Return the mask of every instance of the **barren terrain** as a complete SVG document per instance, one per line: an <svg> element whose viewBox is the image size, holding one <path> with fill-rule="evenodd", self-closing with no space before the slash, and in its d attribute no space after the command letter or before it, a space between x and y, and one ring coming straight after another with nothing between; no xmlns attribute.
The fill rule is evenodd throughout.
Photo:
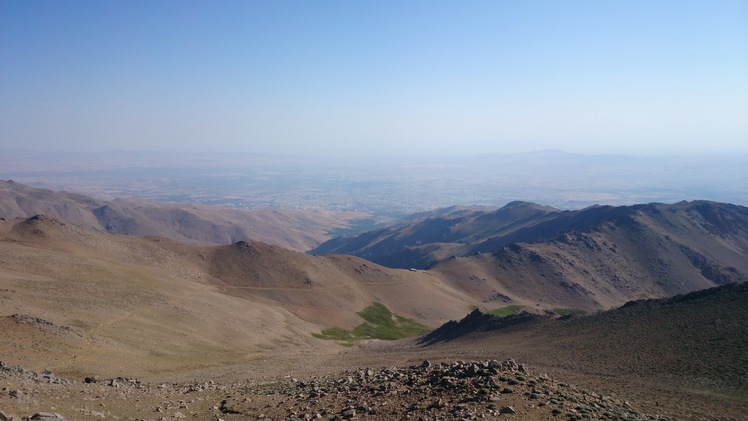
<svg viewBox="0 0 748 421"><path fill-rule="evenodd" d="M350 255L314 256L259 242L241 241L225 245L183 243L164 238L125 236L83 228L48 216L0 220L0 408L6 415L29 416L38 411L55 412L70 420L129 419L347 419L355 417L376 419L500 417L518 419L744 419L748 409L746 361L748 298L745 283L713 282L716 275L742 277L742 225L722 224L723 230L698 237L703 244L720 240L724 248L698 254L712 261L734 262L734 270L672 259L673 268L688 264L688 270L667 272L688 292L721 283L722 287L665 300L640 302L608 311L643 293L656 297L680 291L669 284L648 287L660 290L603 289L580 274L576 282L595 294L576 294L543 279L553 272L545 266L544 248L566 246L566 258L583 267L596 267L639 248L646 257L648 244L663 244L664 235L628 242L620 230L594 231L547 242L514 245L499 252L446 260L430 270L391 269ZM434 329L477 308L516 315L497 320L473 310L464 329L452 330L456 321L424 338L384 341L360 335L383 327L394 333L405 321ZM513 277L488 276L497 261L516 268ZM616 252L601 249L618 232ZM380 327L371 315L373 307L387 319ZM590 315L558 317L558 313L577 313L585 307Z"/></svg>
<svg viewBox="0 0 748 421"><path fill-rule="evenodd" d="M80 227L120 234L139 236L157 236L183 241L218 244L227 244L244 240L262 241L294 250L305 251L330 238L329 232L349 228L353 221L370 218L369 214L361 212L334 212L315 209L240 209L194 204L156 202L137 198L121 198L107 201L76 193L37 189L16 182L0 180L0 216L9 219L44 214Z"/></svg>

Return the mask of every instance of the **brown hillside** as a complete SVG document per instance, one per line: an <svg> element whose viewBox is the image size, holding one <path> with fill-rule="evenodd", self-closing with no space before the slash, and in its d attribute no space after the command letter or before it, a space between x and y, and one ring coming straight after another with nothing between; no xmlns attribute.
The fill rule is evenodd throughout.
<svg viewBox="0 0 748 421"><path fill-rule="evenodd" d="M695 412L712 419L727 419L724 414L745 414L748 409L748 355L745 351L748 347L748 283L717 287L667 299L632 302L620 308L595 315L557 318L532 318L519 322L473 313L459 323L452 322L424 339L424 343L431 343L422 352L443 355L460 352L467 358L500 349L502 355L513 355L531 365L604 392L609 391L637 398L650 410L666 410L679 417L693 418Z"/></svg>
<svg viewBox="0 0 748 421"><path fill-rule="evenodd" d="M620 216L595 225L585 232L574 231L563 234L552 240L533 243L521 243L504 246L498 251L442 261L431 269L456 288L480 295L488 307L500 305L507 296L522 305L534 300L542 307L562 306L592 309L612 307L633 299L669 296L733 282L745 282L748 277L748 212L745 208L705 202L673 205L649 205L634 213L627 212Z"/></svg>
<svg viewBox="0 0 748 421"><path fill-rule="evenodd" d="M449 318L453 312L467 308L474 299L450 288L439 279L428 274L386 268L353 256L313 256L257 242L239 242L232 245L190 250L198 253L193 260L208 275L206 279L224 293L239 297L261 298L267 302L282 306L303 319L324 326L352 327L362 321L355 313L375 302L382 302L396 313L416 319L428 325L435 326Z"/></svg>
<svg viewBox="0 0 748 421"><path fill-rule="evenodd" d="M669 300L645 302L593 316L554 320L534 315L517 315L483 333L471 330L425 347L410 340L395 342L367 341L350 349L311 336L327 326L351 327L363 321L356 313L376 301L397 313L433 327L464 314L479 297L480 288L461 290L447 272L388 269L349 255L313 256L257 242L243 242L222 246L187 244L159 238L136 238L86 230L42 215L23 221L0 221L0 350L1 408L16 414L31 414L34 409L61 412L72 419L88 420L157 417L236 420L267 415L283 418L325 409L340 417L352 408L375 408L373 419L440 414L448 419L463 416L494 416L503 405L511 406L522 419L555 420L552 410L561 408L564 417L588 413L576 407L595 403L595 415L611 409L631 419L658 419L639 412L697 419L739 419L746 409L745 384L746 285L727 287ZM517 367L489 378L477 373L472 364L455 360L498 361L511 357L530 366L527 382L514 385L511 397L501 393L507 375L518 376ZM418 368L424 359L446 363L434 366L427 372ZM80 383L85 376L108 380L86 385ZM45 369L68 381L54 384ZM362 372L358 367L401 367ZM444 406L429 410L426 406L441 399ZM529 378L544 383L542 390L529 384ZM549 379L545 372L578 386ZM463 285L483 284L478 277ZM494 257L486 254L461 261ZM9 367L19 365L36 373ZM324 377L348 369L352 372Z"/></svg>
<svg viewBox="0 0 748 421"><path fill-rule="evenodd" d="M0 315L39 318L74 334L66 349L34 345L55 342L56 336L46 331L29 331L27 324L7 331L0 350L13 363L21 363L34 369L52 368L65 373L123 374L143 376L166 371L177 371L181 365L210 367L245 362L269 351L284 353L339 348L335 343L315 339L310 335L330 326L353 327L363 321L356 313L375 302L381 302L396 313L434 327L464 311L473 300L428 274L383 268L357 258L345 256L316 257L260 243L241 242L227 246L205 246L176 243L166 239L126 237L80 229L47 216L36 216L20 222L2 221L0 244Z"/></svg>
<svg viewBox="0 0 748 421"><path fill-rule="evenodd" d="M701 260L700 254L707 258L703 262L705 274L720 267L743 267L748 246L748 207L704 201L675 203L674 205L652 204L628 206L595 206L576 211L561 211L526 202L513 202L496 211L451 209L421 215L403 224L379 229L354 236L331 239L314 249L315 253L342 253L356 255L389 267L413 268L425 268L452 256L462 257L482 253L492 253L515 243L538 244L562 239L566 236L593 235L603 232L628 243L657 241L645 252L655 261L667 265L676 249L683 247L682 253L689 254L689 249L696 252L692 259ZM633 252L640 255L644 252L635 247L634 250L620 250L624 253ZM666 266L658 272L668 278L669 270ZM596 253L592 247L588 253ZM651 275L638 274L647 278ZM625 256L636 259L640 257Z"/></svg>
<svg viewBox="0 0 748 421"><path fill-rule="evenodd" d="M99 200L80 194L37 189L18 183L0 180L0 217L7 219L26 218L39 214L45 214L64 222L85 228L132 236L159 236L176 240L218 244L227 244L239 241L257 240L304 252L329 238L328 233L336 229L349 227L352 220L365 218L369 215L355 212L338 213L319 210L241 209L232 209L213 206L155 202L141 199L117 199L110 201Z"/></svg>
<svg viewBox="0 0 748 421"><path fill-rule="evenodd" d="M87 231L48 217L41 217L18 223L2 222L4 235L0 241L0 314L7 316L17 314L24 318L40 319L74 335L58 341L58 331L34 329L34 325L5 322L4 338L0 345L4 361L37 370L47 368L77 376L85 374L108 375L141 375L176 371L183 367L213 366L244 361L269 349L291 344L300 349L312 349L326 344L314 344L307 338L317 327L306 323L279 307L228 296L205 283L203 274L186 260L162 247L158 241Z"/></svg>

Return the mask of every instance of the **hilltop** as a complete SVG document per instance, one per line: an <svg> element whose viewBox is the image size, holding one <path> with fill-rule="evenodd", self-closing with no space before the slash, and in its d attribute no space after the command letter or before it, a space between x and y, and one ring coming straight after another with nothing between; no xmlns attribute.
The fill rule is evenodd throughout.
<svg viewBox="0 0 748 421"><path fill-rule="evenodd" d="M357 212L334 212L319 210L265 209L239 209L205 205L159 202L135 198L119 198L107 201L76 193L55 191L33 188L16 182L0 180L0 217L7 219L26 218L39 214L44 214L79 227L119 234L137 236L157 236L176 240L202 243L223 244L252 240L265 242L300 251L305 251L330 238L329 233L337 230L350 228L352 221L369 218L368 214Z"/></svg>

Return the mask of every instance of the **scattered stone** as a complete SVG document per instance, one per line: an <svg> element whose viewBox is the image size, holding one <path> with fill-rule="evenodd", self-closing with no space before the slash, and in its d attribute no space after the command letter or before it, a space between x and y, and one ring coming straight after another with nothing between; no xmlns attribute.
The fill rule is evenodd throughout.
<svg viewBox="0 0 748 421"><path fill-rule="evenodd" d="M62 415L55 413L44 412L40 412L33 415L28 419L31 421L67 421Z"/></svg>
<svg viewBox="0 0 748 421"><path fill-rule="evenodd" d="M517 412L510 406L504 406L498 411L502 414L514 414Z"/></svg>
<svg viewBox="0 0 748 421"><path fill-rule="evenodd" d="M205 418L187 410L198 411L201 405L213 409L209 419L217 420L224 414L236 414L242 419L277 419L297 420L334 419L339 420L361 419L384 420L394 419L427 420L476 419L515 415L519 409L522 418L531 419L562 415L558 420L579 419L663 420L642 414L625 402L554 381L547 376L532 374L528 368L511 360L432 362L425 361L408 367L370 368L348 371L332 376L324 376L307 379L293 379L290 375L280 382L227 384L208 382L185 384L181 383L145 384L137 380L119 377L103 380L92 378L84 383L99 383L85 388L98 394L84 398L90 401L100 399L102 395L121 396L125 399L136 400L137 392L164 397L150 402L145 408L154 416L149 419ZM2 364L0 373L21 379L49 383L58 380L50 371L37 374L19 367L12 367ZM3 389L4 396L18 397L28 393L28 402L34 402L36 391L31 387L22 386L26 392L16 389ZM104 413L85 408L84 415L101 419L116 419L117 413L113 408ZM37 418L26 417L22 420L59 421L65 419L56 414L39 412ZM0 421L21 421L5 414L0 412ZM210 401L200 404L206 397L205 392L211 393ZM52 388L56 386L38 385Z"/></svg>

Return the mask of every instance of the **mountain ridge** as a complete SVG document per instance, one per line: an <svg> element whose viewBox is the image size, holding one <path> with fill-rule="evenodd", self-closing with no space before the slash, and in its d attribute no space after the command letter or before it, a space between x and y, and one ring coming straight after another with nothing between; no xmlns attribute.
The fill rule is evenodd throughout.
<svg viewBox="0 0 748 421"><path fill-rule="evenodd" d="M80 227L119 234L139 236L159 236L181 241L220 244L228 244L243 240L258 240L303 252L329 238L328 233L337 229L350 227L352 221L368 218L368 214L356 212L331 212L319 210L243 209L224 208L215 206L157 202L135 198L119 198L107 201L76 193L55 191L33 188L20 183L0 180L0 216L7 219L26 218L39 214L45 214Z"/></svg>
<svg viewBox="0 0 748 421"><path fill-rule="evenodd" d="M312 255L257 241L240 241L223 245L187 243L164 238L127 236L87 229L43 215L14 220L0 220L0 329L4 334L0 349L6 364L20 364L33 370L49 370L71 379L106 377L124 383L134 376L155 382L154 391L166 380L190 378L191 386L174 388L174 401L197 391L195 382L231 378L262 383L271 378L297 378L298 373L325 373L340 368L423 364L423 360L514 358L540 370L600 392L632 397L651 413L664 413L689 418L741 413L747 406L744 394L744 336L746 323L745 242L742 214L718 203L681 204L689 213L651 205L661 213L641 212L604 222L587 231L570 231L550 240L531 243L513 243L491 253L477 253L440 261L429 270L391 269L351 255ZM471 308L517 307L525 313L502 319L503 328L483 332L471 330L448 341L433 341L427 348L410 340L392 343L366 339L346 350L334 341L314 336L327 327L349 329L363 322L358 313L375 302L398 314L433 327L465 314ZM714 300L710 290L668 300L629 302L633 299L665 296L737 281L717 289L726 300ZM589 317L548 318L542 315L559 307L596 311L621 306ZM25 401L0 393L0 402L10 399L16 411ZM22 393L34 394L27 384L9 382ZM150 411L167 399L160 397L143 407ZM246 403L246 387L234 396ZM69 390L80 399L78 385Z"/></svg>

